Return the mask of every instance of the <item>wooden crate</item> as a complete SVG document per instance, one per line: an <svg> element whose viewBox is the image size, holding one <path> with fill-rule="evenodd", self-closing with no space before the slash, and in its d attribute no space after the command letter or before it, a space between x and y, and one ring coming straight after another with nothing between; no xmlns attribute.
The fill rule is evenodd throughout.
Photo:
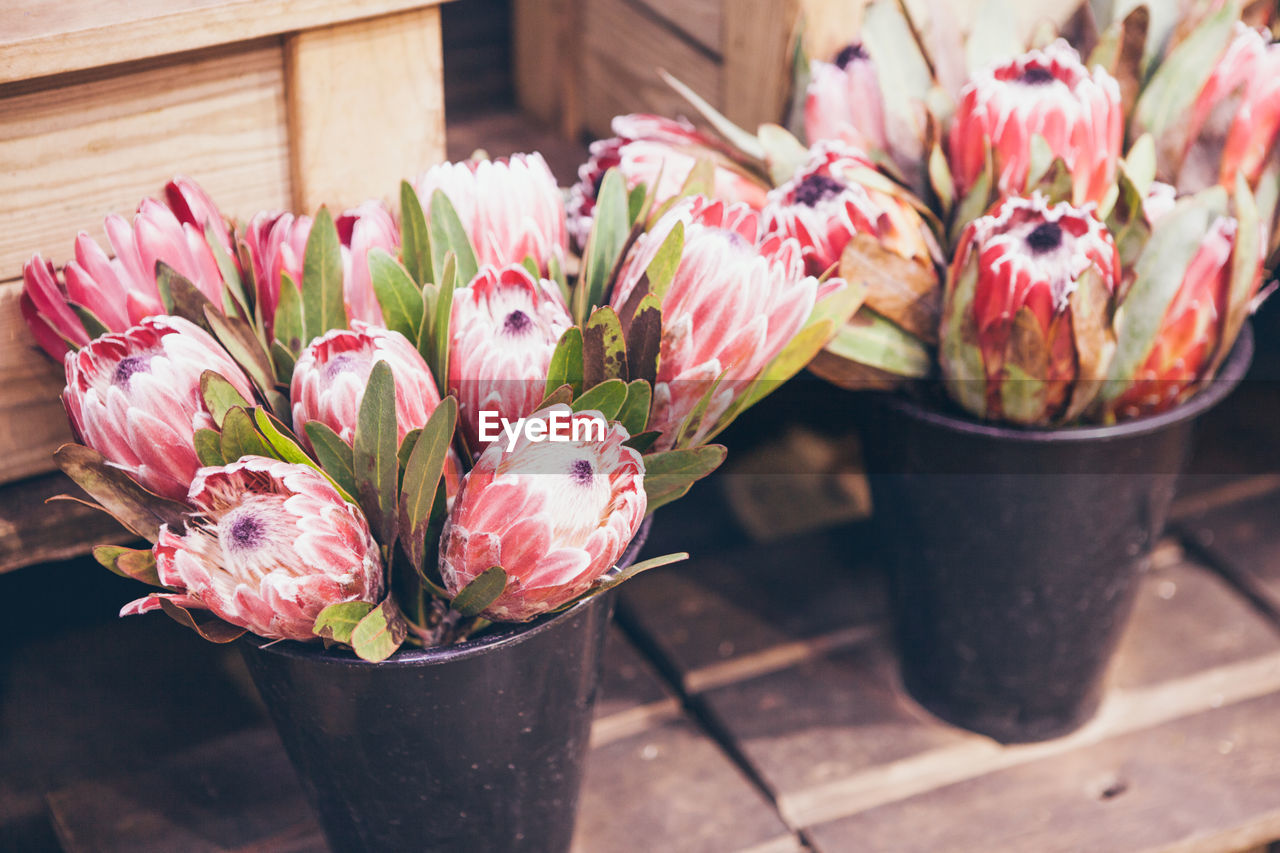
<svg viewBox="0 0 1280 853"><path fill-rule="evenodd" d="M797 34L802 34L808 55L826 59L857 37L867 0L514 0L513 42L517 97L521 108L569 136L608 136L611 117L627 112L652 112L664 115L691 114L691 107L659 78L657 69L665 69L689 85L732 120L749 129L782 119L791 93L790 63ZM1026 36L1042 20L1065 21L1079 4L1079 0L1026 0L1007 4L1013 27ZM947 0L954 20L975 21L980 10L1003 0ZM927 28L932 0L905 0L916 21Z"/></svg>
<svg viewBox="0 0 1280 853"><path fill-rule="evenodd" d="M439 0L77 0L17 0L0 7L0 353L0 483L10 483L54 470L50 454L71 436L58 397L63 382L61 368L37 349L18 313L22 266L35 250L59 264L70 257L75 236L81 229L102 240L102 217L110 211L129 215L142 197L158 193L168 177L180 172L196 178L228 214L245 217L265 208L313 209L321 203L342 206L396 194L399 178L417 173L444 156L444 124ZM53 481L0 501L0 569L77 550L56 535L64 517L32 512L32 503L62 485Z"/></svg>

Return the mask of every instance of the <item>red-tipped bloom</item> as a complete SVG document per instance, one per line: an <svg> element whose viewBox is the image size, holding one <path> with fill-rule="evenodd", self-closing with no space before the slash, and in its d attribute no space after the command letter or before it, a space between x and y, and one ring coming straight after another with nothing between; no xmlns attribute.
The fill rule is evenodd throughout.
<svg viewBox="0 0 1280 853"><path fill-rule="evenodd" d="M591 143L589 160L579 168L579 181L571 190L568 206L570 232L579 245L584 245L591 228L597 193L606 170L617 167L630 190L643 183L655 194L655 206L675 197L683 187L691 171L700 160L709 159L715 164L714 197L728 201L742 202L757 210L765 205L767 188L734 161L725 147L698 131L686 121L641 114L614 117L611 124L615 137Z"/></svg>
<svg viewBox="0 0 1280 853"><path fill-rule="evenodd" d="M360 406L370 374L376 361L385 361L390 367L396 383L397 446L409 431L422 427L441 400L431 371L416 348L400 333L355 321L352 330L333 330L312 342L302 353L295 366L290 392L294 427L305 441L305 423L316 421L329 427L349 444L353 440Z"/></svg>
<svg viewBox="0 0 1280 853"><path fill-rule="evenodd" d="M226 224L208 196L192 180L178 177L165 188L170 207L151 198L142 201L132 224L115 213L106 217L104 226L114 257L109 257L87 233L81 232L75 241L75 259L65 265L60 283L53 265L37 254L25 265L21 310L38 343L52 356L60 359L68 350L68 341L80 347L90 341L84 325L67 304L72 303L87 309L110 331L122 332L146 317L164 313L155 276L157 261L163 261L192 282L217 305L221 305L222 275L204 233L207 223L224 247L231 243Z"/></svg>
<svg viewBox="0 0 1280 853"><path fill-rule="evenodd" d="M1088 212L1063 203L1050 208L1039 194L1029 199L1010 197L992 213L969 224L962 235L946 282L939 357L947 387L953 398L973 414L988 419L1040 425L1075 419L1096 396L1116 346L1112 321L1120 268L1118 252L1108 230Z"/></svg>
<svg viewBox="0 0 1280 853"><path fill-rule="evenodd" d="M194 430L216 426L201 400L199 377L208 369L225 377L246 400L253 400L252 384L212 337L189 321L176 317L151 317L124 332L105 335L65 358L66 380L63 401L75 431L85 443L150 490L170 498L183 499L200 464L193 445Z"/></svg>
<svg viewBox="0 0 1280 853"><path fill-rule="evenodd" d="M1123 122L1118 82L1099 66L1089 73L1072 47L1060 40L1041 50L1032 50L1012 60L975 74L962 90L950 130L948 150L951 169L959 192L966 193L984 170L988 151L992 156L998 190L1003 194L1019 194L1029 189L1028 183L1042 176L1031 174L1034 135L1042 137L1053 157L1062 159L1072 174L1073 203L1101 202L1112 185L1122 144Z"/></svg>
<svg viewBox="0 0 1280 853"><path fill-rule="evenodd" d="M741 392L805 325L818 298L844 282L832 278L820 288L816 278L806 275L802 249L795 239L771 235L759 243L760 215L743 204L730 204L698 196L679 202L634 244L610 302L621 314L654 257L676 224L683 223L684 243L682 257L662 301L663 333L649 429L663 431L655 446L670 449L682 424L717 378L722 378L694 437L705 434Z"/></svg>
<svg viewBox="0 0 1280 853"><path fill-rule="evenodd" d="M841 255L854 234L866 234L874 237L887 249L904 258L931 264L933 239L919 213L903 192L892 192L894 185L875 171L874 165L858 150L840 142L826 142L813 146L808 161L792 179L769 193L769 203L763 211L765 233L795 238L801 243L808 273L820 276L840 262Z"/></svg>
<svg viewBox="0 0 1280 853"><path fill-rule="evenodd" d="M1205 380L1220 348L1232 346L1234 340L1225 340L1224 335L1230 308L1233 256L1238 225L1234 218L1218 217L1211 225L1203 241L1192 258L1153 338L1149 353L1131 377L1111 377L1128 383L1124 390L1105 404L1109 418L1124 419L1158 413L1181 402ZM1259 274L1254 287L1241 298L1252 299L1262 279Z"/></svg>
<svg viewBox="0 0 1280 853"><path fill-rule="evenodd" d="M470 284L454 293L450 326L449 389L459 399L459 419L469 448L478 452L489 444L479 438L482 411L511 420L531 414L544 397L547 370L557 342L572 321L550 281L536 281L522 266L514 265L499 269L485 266Z"/></svg>
<svg viewBox="0 0 1280 853"><path fill-rule="evenodd" d="M399 232L387 208L381 203L371 201L346 211L334 220L341 246L344 277L344 303L348 319L382 325L382 315L373 288L367 260L369 251L378 247L394 255L399 246ZM255 276L259 303L266 321L268 333L272 333L283 275L288 275L294 286L301 288L306 246L312 225L311 217L278 212L261 212L250 220L245 236Z"/></svg>
<svg viewBox="0 0 1280 853"><path fill-rule="evenodd" d="M359 509L345 501L327 479L312 467L249 455L229 465L200 469L186 498L194 511L189 515L185 533L163 526L153 551L160 581L175 592L153 594L125 606L120 615L132 615L160 608L163 598L187 608L208 609L225 621L268 639L312 640L315 618L328 605L353 601L378 602L382 597L383 571L376 544Z"/></svg>
<svg viewBox="0 0 1280 853"><path fill-rule="evenodd" d="M544 424L548 434L559 434L571 440L535 440L525 431L509 451L505 442L491 444L465 479L462 490L445 525L440 544L440 574L449 593L454 595L491 566L501 566L509 576L505 591L482 613L487 619L523 622L561 606L585 592L612 568L631 541L645 515L644 465L639 453L622 445L630 436L620 424L607 425L598 411L572 413L567 405L554 405L529 417Z"/></svg>
<svg viewBox="0 0 1280 853"><path fill-rule="evenodd" d="M542 271L547 272L552 258L563 264L567 250L566 224L563 200L555 179L540 153L516 154L497 160L476 160L437 164L416 180L415 189L423 206L429 210L431 194L438 188L448 197L469 237L481 265L503 266L522 263L530 257Z"/></svg>
<svg viewBox="0 0 1280 853"><path fill-rule="evenodd" d="M1180 192L1193 192L1217 182L1233 191L1237 173L1242 173L1251 185L1255 185L1280 139L1280 43L1272 43L1266 32L1237 23L1234 37L1196 98L1186 125L1178 127L1178 136L1187 146L1177 173Z"/></svg>

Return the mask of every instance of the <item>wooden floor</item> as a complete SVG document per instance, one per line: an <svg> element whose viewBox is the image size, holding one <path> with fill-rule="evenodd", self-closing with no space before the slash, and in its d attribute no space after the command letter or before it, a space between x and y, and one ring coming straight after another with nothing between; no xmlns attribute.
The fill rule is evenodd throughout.
<svg viewBox="0 0 1280 853"><path fill-rule="evenodd" d="M852 518L865 512L865 495L846 469L840 424L860 399L812 385L786 389L726 435L734 468L695 488L686 502L659 512L649 551L690 550L691 562L650 573L625 586L610 643L575 842L575 853L626 851L1126 851L1252 851L1280 838L1280 407L1280 347L1273 341L1260 354L1251 383L1210 417L1111 675L1106 700L1096 720L1069 738L1008 748L936 721L901 691L889 635L884 586L865 520L805 530L795 495L825 495ZM33 566L0 578L0 850L42 851L323 851L324 843L236 652L203 643L158 615L117 621L111 616L137 589L84 560ZM776 475L778 453L809 460L810 474ZM552 162L563 182L574 160ZM792 532L776 539L763 519Z"/></svg>

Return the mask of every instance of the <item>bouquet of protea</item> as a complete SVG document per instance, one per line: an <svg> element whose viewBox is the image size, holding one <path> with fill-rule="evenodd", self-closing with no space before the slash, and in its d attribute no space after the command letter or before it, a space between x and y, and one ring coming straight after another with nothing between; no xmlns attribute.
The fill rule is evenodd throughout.
<svg viewBox="0 0 1280 853"><path fill-rule="evenodd" d="M261 213L242 224L229 222L194 182L176 178L162 200L144 200L134 221L107 217L111 256L85 233L61 273L37 255L26 267L23 313L41 346L66 363L65 409L81 442L59 449L56 461L93 501L152 547L99 546L94 556L112 571L155 587L122 612L160 611L221 643L249 631L261 637L346 644L364 659L384 660L406 641L423 646L456 643L495 621L524 621L564 609L683 553L618 567L647 514L680 496L722 462L726 449L709 442L739 414L803 366L859 306L861 288L811 276L800 241L770 236L752 207L707 199L714 181L695 169L674 188L654 179L628 186L615 168L600 174L580 259L571 257L564 200L540 155L439 165L401 188L399 216L375 201L340 214Z"/></svg>
<svg viewBox="0 0 1280 853"><path fill-rule="evenodd" d="M951 399L978 418L1038 426L1106 422L1160 412L1186 400L1212 380L1243 326L1280 251L1280 44L1273 43L1267 4L1197 3L1180 16L1138 5L1121 20L1100 22L1084 3L1061 32L1045 24L1023 35L982 2L973 21L962 21L944 4L934 4L928 20L913 19L901 3L877 0L867 7L861 39L828 58L809 59L798 50L793 132L769 123L753 134L734 126L678 81L672 81L727 142L700 139L704 173L740 196L747 176L771 187L761 208L767 232L799 241L810 274L834 274L866 290L863 305L811 365L815 373L849 388L890 387L906 380L940 376ZM636 179L662 169L650 149ZM691 127L678 147L682 159L692 156ZM625 150L626 139L600 146L600 151ZM589 196L590 168L577 194Z"/></svg>

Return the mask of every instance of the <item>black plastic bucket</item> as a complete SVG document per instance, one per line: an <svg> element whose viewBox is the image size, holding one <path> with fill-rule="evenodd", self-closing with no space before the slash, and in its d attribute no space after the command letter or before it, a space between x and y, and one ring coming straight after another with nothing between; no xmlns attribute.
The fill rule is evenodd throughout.
<svg viewBox="0 0 1280 853"><path fill-rule="evenodd" d="M558 614L521 625L498 625L477 639L450 647L400 652L376 665L312 644L241 642L243 656L333 851L353 851L536 851L540 853L568 850L571 841L607 630L615 598L611 591ZM649 528L643 527L622 563L632 563Z"/></svg>
<svg viewBox="0 0 1280 853"><path fill-rule="evenodd" d="M1101 697L1103 677L1131 610L1138 576L1163 529L1179 475L1189 455L1196 418L1221 401L1244 377L1252 357L1252 335L1246 326L1215 382L1184 404L1162 414L1110 426L1057 429L1022 429L985 424L900 396L880 396L864 430L874 506L874 521L893 580L895 617L905 686L921 704L945 720L1006 742L1040 741L1069 732L1090 719Z"/></svg>

